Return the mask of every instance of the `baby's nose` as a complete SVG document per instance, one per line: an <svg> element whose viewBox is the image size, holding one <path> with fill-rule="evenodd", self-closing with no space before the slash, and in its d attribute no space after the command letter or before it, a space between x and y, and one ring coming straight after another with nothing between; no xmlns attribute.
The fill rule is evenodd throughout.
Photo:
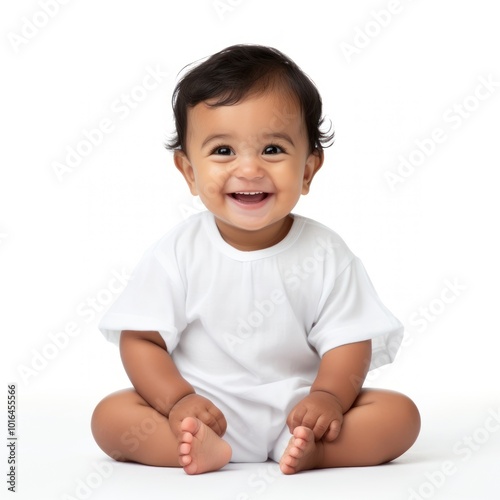
<svg viewBox="0 0 500 500"><path fill-rule="evenodd" d="M259 159L256 155L252 155L242 155L238 159L235 171L233 173L236 177L250 180L264 177L265 171Z"/></svg>

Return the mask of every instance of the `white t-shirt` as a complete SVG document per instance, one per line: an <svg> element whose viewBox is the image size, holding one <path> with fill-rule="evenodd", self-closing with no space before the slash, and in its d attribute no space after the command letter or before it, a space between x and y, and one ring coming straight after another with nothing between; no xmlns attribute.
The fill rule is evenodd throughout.
<svg viewBox="0 0 500 500"><path fill-rule="evenodd" d="M299 397L303 397L316 377L321 356L330 349L349 343L372 339L373 351L371 369L392 361L401 343L403 331L402 325L381 302L362 264L336 233L321 224L301 216L293 215L293 225L285 238L273 247L255 251L239 251L225 242L218 231L213 214L202 212L177 225L145 253L125 289L101 320L99 327L108 340L118 342L121 330L159 331L180 373L202 394L212 399L215 405L235 396L253 405L267 405L286 415Z"/></svg>

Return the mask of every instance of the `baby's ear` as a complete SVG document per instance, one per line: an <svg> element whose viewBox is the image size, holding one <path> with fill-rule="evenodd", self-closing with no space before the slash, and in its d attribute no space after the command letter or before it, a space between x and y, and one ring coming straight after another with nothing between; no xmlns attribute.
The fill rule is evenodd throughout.
<svg viewBox="0 0 500 500"><path fill-rule="evenodd" d="M190 161L185 152L178 150L174 152L174 162L177 168L181 173L185 179L188 184L189 188L191 192L194 196L198 195L195 178L194 171Z"/></svg>
<svg viewBox="0 0 500 500"><path fill-rule="evenodd" d="M302 188L302 195L308 194L312 180L317 172L323 164L324 159L324 155L322 151L315 150L307 157L304 173Z"/></svg>

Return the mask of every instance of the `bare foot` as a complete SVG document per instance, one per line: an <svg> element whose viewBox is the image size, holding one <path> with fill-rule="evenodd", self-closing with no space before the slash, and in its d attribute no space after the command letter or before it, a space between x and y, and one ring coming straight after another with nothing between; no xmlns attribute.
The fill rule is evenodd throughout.
<svg viewBox="0 0 500 500"><path fill-rule="evenodd" d="M293 435L280 461L280 469L285 474L293 474L303 470L308 470L316 467L320 459L322 451L322 445L321 441L315 442L314 435L312 430L303 426L299 426L294 429Z"/></svg>
<svg viewBox="0 0 500 500"><path fill-rule="evenodd" d="M210 428L198 419L191 417L185 417L181 424L181 429L182 433L180 438L178 450L179 454L179 462L187 474L193 475L218 470L228 463L232 455L232 451L230 445L220 437Z"/></svg>

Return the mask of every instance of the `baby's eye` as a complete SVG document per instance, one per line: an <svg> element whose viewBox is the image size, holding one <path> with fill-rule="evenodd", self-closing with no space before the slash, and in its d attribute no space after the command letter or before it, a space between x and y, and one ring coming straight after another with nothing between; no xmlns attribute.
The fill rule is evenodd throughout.
<svg viewBox="0 0 500 500"><path fill-rule="evenodd" d="M230 147L226 146L217 146L217 147L213 149L211 154L220 155L230 155L234 154Z"/></svg>
<svg viewBox="0 0 500 500"><path fill-rule="evenodd" d="M264 148L263 153L264 154L268 155L272 155L284 153L286 152L284 148L280 146L276 145L269 145Z"/></svg>

